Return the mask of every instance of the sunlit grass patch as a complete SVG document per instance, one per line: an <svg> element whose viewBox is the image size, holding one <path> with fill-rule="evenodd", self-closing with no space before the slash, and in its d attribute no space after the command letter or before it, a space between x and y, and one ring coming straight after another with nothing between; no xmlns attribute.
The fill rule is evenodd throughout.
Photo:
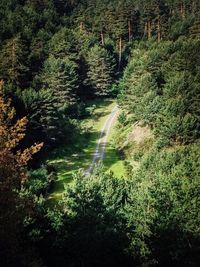
<svg viewBox="0 0 200 267"><path fill-rule="evenodd" d="M114 145L115 141L114 140L116 127L117 121L110 131L107 140L106 150L105 154L104 163L105 171L109 172L112 171L115 177L120 178L126 175L126 172L123 159L122 159Z"/></svg>

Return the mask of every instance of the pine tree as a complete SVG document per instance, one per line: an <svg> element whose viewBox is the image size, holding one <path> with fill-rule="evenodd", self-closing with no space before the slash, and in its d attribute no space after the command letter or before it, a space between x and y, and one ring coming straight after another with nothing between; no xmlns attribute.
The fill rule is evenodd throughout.
<svg viewBox="0 0 200 267"><path fill-rule="evenodd" d="M26 86L27 82L25 79L25 76L28 70L27 63L26 52L26 48L22 41L21 37L18 34L18 36L11 39L7 41L3 48L1 52L0 59L0 78L12 83L14 85Z"/></svg>
<svg viewBox="0 0 200 267"><path fill-rule="evenodd" d="M32 75L33 79L36 76L42 67L43 63L47 56L48 52L48 43L50 36L50 34L43 29L39 30L35 38L32 39L30 46L30 53L28 58L30 61L30 71Z"/></svg>
<svg viewBox="0 0 200 267"><path fill-rule="evenodd" d="M64 27L59 30L59 31L55 33L49 42L49 48L50 54L51 54L57 58L65 58L66 56L71 60L76 61L74 60L78 60L77 51L76 52L77 41L74 35L73 31L70 30Z"/></svg>
<svg viewBox="0 0 200 267"><path fill-rule="evenodd" d="M61 136L60 117L57 109L54 104L55 103L55 99L51 90L47 89L43 89L39 91L40 99L40 110L39 123L46 140L47 144L51 144L56 142L60 137Z"/></svg>
<svg viewBox="0 0 200 267"><path fill-rule="evenodd" d="M67 126L68 117L71 108L75 105L77 100L76 96L78 87L78 77L76 71L76 65L66 57L64 58L56 58L52 55L45 61L42 75L43 83L43 90L39 90L41 102L40 108L41 112L40 120L39 120L48 143L54 142L58 141L60 137L62 137L65 130L63 125Z"/></svg>
<svg viewBox="0 0 200 267"><path fill-rule="evenodd" d="M48 89L52 92L52 93L54 100L54 105L57 109L60 112L64 114L71 106L75 104L76 100L75 99L76 94L78 85L78 77L76 71L76 65L66 57L62 59L58 58L53 57L55 56L50 56L46 61L44 64L43 76L44 80L43 79L44 87Z"/></svg>
<svg viewBox="0 0 200 267"><path fill-rule="evenodd" d="M113 59L106 50L106 49L100 47L96 45L92 48L91 49L88 54L88 60L87 58L88 63L88 67L89 69L87 74L88 76L88 83L93 89L96 96L104 96L109 95L109 92L111 88L113 81L114 70L115 64Z"/></svg>

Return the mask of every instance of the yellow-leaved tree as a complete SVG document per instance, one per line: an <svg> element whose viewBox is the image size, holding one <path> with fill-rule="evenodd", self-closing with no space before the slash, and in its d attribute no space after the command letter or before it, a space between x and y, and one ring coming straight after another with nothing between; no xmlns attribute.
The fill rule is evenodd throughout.
<svg viewBox="0 0 200 267"><path fill-rule="evenodd" d="M13 183L14 187L18 185L18 186L26 180L26 166L28 162L32 157L32 155L36 153L40 150L44 143L35 144L28 148L22 151L17 149L21 140L25 137L26 126L28 121L26 117L24 117L14 122L15 113L15 109L11 105L11 101L9 98L6 102L4 95L3 86L4 84L2 80L0 82L0 169L1 183L4 182L9 185L9 182ZM16 180L12 180L14 176L17 176Z"/></svg>
<svg viewBox="0 0 200 267"><path fill-rule="evenodd" d="M26 254L24 252L21 245L20 234L22 225L22 213L16 208L20 206L22 200L19 197L17 191L20 190L21 186L27 179L27 173L26 169L28 161L32 158L32 155L38 152L43 145L43 143L35 144L28 148L21 151L19 148L20 141L25 137L26 126L28 121L26 117L16 120L15 117L16 113L14 108L11 105L11 100L6 98L4 94L4 83L1 79L0 84L0 240L4 242L0 242L0 257L6 266L15 266L15 261L23 262Z"/></svg>

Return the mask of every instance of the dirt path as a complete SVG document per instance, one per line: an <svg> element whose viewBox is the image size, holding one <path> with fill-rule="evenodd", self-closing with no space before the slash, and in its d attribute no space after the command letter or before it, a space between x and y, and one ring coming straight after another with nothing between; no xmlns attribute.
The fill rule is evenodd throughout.
<svg viewBox="0 0 200 267"><path fill-rule="evenodd" d="M94 152L90 166L85 170L85 175L88 175L93 169L96 163L100 162L98 161L103 161L105 154L107 140L110 130L115 122L119 113L119 109L116 105L108 116L101 130L100 134L96 148L95 152Z"/></svg>

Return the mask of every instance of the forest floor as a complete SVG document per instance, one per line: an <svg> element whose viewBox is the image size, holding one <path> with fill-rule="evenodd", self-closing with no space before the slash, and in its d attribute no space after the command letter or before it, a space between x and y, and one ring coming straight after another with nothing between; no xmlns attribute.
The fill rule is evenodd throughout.
<svg viewBox="0 0 200 267"><path fill-rule="evenodd" d="M88 133L79 137L71 146L64 146L55 151L48 163L54 166L57 172L57 178L54 189L50 196L51 199L55 200L59 200L64 190L64 185L72 181L73 179L73 174L81 170L87 174L91 171L98 159L103 159L103 162L105 171L111 171L119 178L126 174L123 162L116 150L114 144L113 136L114 136L116 120L118 111L115 101L109 100L100 101L96 100L91 102L90 105L95 105L96 107L92 115L85 119L81 120L81 127L88 129ZM100 151L96 151L98 147Z"/></svg>

